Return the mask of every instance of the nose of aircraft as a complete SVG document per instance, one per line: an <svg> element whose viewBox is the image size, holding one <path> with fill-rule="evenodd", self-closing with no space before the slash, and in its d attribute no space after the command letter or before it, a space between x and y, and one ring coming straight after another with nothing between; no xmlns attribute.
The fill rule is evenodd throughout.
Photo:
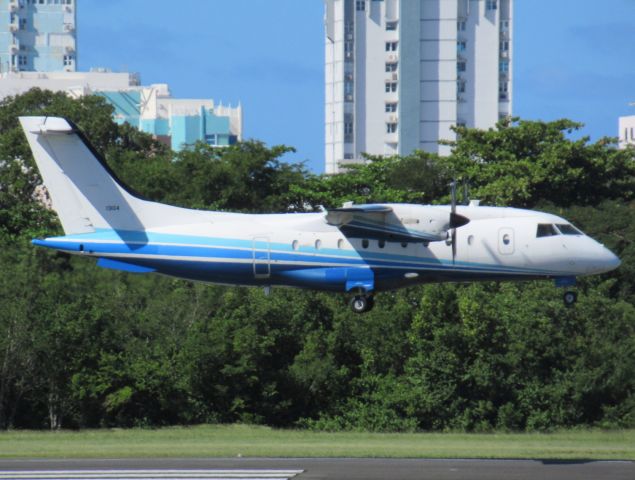
<svg viewBox="0 0 635 480"><path fill-rule="evenodd" d="M592 263L589 273L592 273L596 274L603 273L613 270L619 267L622 261L612 252L608 249L602 245L598 245L598 250L596 254Z"/></svg>

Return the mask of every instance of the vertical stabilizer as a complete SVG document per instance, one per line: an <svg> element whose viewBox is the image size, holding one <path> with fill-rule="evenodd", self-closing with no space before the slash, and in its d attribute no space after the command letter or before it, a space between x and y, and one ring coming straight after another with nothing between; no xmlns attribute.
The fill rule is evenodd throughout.
<svg viewBox="0 0 635 480"><path fill-rule="evenodd" d="M20 121L24 130L46 187L66 234L88 233L100 228L111 228L117 230L143 230L143 223L137 214L142 207L143 201L135 197L119 184L108 168L87 143L73 124L63 118L49 117L21 117Z"/></svg>

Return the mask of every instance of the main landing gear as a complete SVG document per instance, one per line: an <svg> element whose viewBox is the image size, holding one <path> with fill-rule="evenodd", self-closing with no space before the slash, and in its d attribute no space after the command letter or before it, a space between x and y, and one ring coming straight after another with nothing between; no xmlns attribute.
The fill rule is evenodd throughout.
<svg viewBox="0 0 635 480"><path fill-rule="evenodd" d="M350 306L353 312L359 314L364 313L369 311L373 309L374 303L374 295L357 295L352 298L350 302Z"/></svg>

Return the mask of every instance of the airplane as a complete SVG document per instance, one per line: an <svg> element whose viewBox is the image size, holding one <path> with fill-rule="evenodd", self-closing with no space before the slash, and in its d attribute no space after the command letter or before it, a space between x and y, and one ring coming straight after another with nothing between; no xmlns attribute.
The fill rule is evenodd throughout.
<svg viewBox="0 0 635 480"><path fill-rule="evenodd" d="M215 284L272 287L285 286L351 294L350 306L356 314L372 310L376 293L431 282L461 282L550 279L559 287L573 287L577 276L606 273L620 266L619 257L562 218L552 214L514 208L481 206L478 201L457 206L455 185L451 191L451 205L383 204L346 205L316 213L248 214L188 209L145 200L132 191L118 178L76 125L64 118L39 116L19 119L65 235L33 240L34 245L97 259L97 266L134 273L154 273ZM577 301L576 291L567 290L562 298L567 306Z"/></svg>

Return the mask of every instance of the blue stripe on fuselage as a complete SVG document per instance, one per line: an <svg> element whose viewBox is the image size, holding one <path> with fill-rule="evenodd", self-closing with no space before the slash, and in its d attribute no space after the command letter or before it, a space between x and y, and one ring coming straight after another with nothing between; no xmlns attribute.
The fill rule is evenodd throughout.
<svg viewBox="0 0 635 480"><path fill-rule="evenodd" d="M215 272L232 276L236 272L240 276L253 274L254 241L250 240L145 232L101 230L94 233L51 238L33 241L37 245L74 252L82 250L96 256L117 258L162 270L175 261L182 266L200 264L196 269L200 271ZM561 275L561 272L457 261L456 263L446 260L428 257L416 257L397 254L350 250L304 248L296 252L289 244L258 242L254 243L257 250L270 251L272 275L288 271L326 267L372 267L378 276L394 276L413 271L456 275L457 281L468 274L483 275L508 275L512 274L546 276Z"/></svg>

